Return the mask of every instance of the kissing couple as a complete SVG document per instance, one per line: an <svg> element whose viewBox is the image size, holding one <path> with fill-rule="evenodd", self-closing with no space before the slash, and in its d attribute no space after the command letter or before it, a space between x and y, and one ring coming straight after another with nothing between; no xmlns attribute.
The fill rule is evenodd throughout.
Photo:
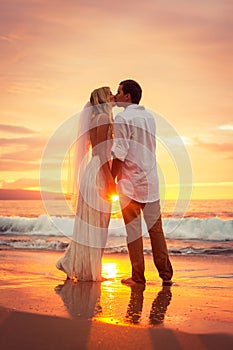
<svg viewBox="0 0 233 350"><path fill-rule="evenodd" d="M173 270L169 258L161 220L159 189L156 159L156 127L153 115L139 104L142 94L142 90L139 84L133 80L123 80L119 85L117 92L114 96L109 87L101 87L96 89L91 93L90 100L86 105L80 115L78 128L82 131L75 147L74 174L74 190L76 202L74 229L72 239L63 256L58 260L56 267L65 273L68 278L80 281L103 281L101 274L103 252L106 245L111 212L111 195L117 192L119 196L121 209L127 233L127 245L132 268L132 275L121 282L131 287L137 284L146 284L141 221L142 212L144 217L151 242L154 263L159 273L163 285L172 285ZM112 109L115 105L124 109L118 113L113 122ZM91 157L87 156L91 153Z"/></svg>

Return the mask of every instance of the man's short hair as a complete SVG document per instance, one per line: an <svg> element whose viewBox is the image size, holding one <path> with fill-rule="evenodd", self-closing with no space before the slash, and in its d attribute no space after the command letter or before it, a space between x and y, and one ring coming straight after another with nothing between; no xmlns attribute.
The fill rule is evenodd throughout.
<svg viewBox="0 0 233 350"><path fill-rule="evenodd" d="M130 94L132 103L136 104L140 104L139 103L141 99L142 94L142 90L140 86L136 81L128 79L129 80L125 80L121 82L120 81L120 85L122 85L122 89L124 93L125 94L129 93Z"/></svg>

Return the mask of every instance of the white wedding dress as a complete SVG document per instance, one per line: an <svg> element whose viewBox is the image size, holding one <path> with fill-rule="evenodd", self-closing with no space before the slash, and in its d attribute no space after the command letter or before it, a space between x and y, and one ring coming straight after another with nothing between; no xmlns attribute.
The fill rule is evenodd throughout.
<svg viewBox="0 0 233 350"><path fill-rule="evenodd" d="M105 176L101 167L100 157L94 149L92 152L92 157L82 177L78 199L77 211L76 213L72 240L63 256L57 262L56 267L66 273L69 278L76 278L80 281L101 281L102 255L106 244L111 211L111 202L103 198L103 194L107 193ZM109 160L110 156L112 143L111 131L109 127L108 139L105 147Z"/></svg>

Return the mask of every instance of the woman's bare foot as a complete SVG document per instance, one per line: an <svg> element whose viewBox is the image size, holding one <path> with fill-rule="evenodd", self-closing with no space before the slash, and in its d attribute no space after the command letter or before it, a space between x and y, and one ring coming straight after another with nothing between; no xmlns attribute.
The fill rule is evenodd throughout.
<svg viewBox="0 0 233 350"><path fill-rule="evenodd" d="M101 277L100 282L104 282L107 281L107 278L106 278L102 276Z"/></svg>

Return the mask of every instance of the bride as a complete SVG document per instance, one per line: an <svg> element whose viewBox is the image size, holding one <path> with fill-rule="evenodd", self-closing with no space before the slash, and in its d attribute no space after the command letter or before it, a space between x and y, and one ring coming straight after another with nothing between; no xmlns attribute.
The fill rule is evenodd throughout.
<svg viewBox="0 0 233 350"><path fill-rule="evenodd" d="M115 192L115 183L111 173L110 163L113 132L112 111L112 107L114 104L114 98L109 87L102 87L94 90L91 94L90 101L85 107L80 117L80 125L85 131L81 138L81 142L77 143L75 154L75 160L76 164L74 169L75 177L74 181L77 193L77 207L72 240L63 256L56 262L56 267L67 274L67 278L74 278L80 281L101 281L101 262L104 249L106 243L111 211L111 202L110 197L111 193ZM88 151L91 147L91 159L88 163Z"/></svg>

